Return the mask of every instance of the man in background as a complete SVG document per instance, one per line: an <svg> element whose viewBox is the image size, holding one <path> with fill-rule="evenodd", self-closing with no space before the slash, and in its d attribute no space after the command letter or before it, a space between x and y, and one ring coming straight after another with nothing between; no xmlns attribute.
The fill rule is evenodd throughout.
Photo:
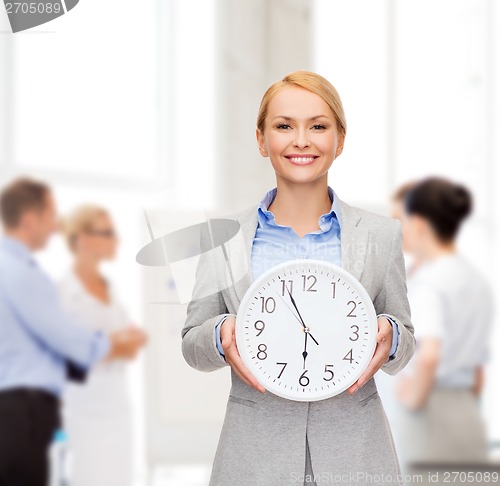
<svg viewBox="0 0 500 486"><path fill-rule="evenodd" d="M0 193L0 216L5 233L0 239L0 486L46 486L49 474L47 454L54 431L61 426L60 400L67 377L84 376L96 362L102 359L124 358L131 359L146 342L146 336L141 330L132 327L107 336L99 331L92 331L77 324L64 312L60 303L56 286L37 264L32 253L45 247L51 235L56 229L56 207L50 188L45 184L26 178L15 180Z"/></svg>

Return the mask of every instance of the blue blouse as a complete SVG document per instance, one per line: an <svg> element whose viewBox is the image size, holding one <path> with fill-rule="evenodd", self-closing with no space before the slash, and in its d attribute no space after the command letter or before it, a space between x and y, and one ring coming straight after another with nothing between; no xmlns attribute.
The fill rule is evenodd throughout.
<svg viewBox="0 0 500 486"><path fill-rule="evenodd" d="M268 191L257 208L258 224L254 238L252 248L251 263L254 280L267 270L278 264L295 259L304 258L317 259L330 262L341 267L341 216L339 200L332 188L328 185L328 191L332 204L329 212L320 216L318 222L320 229L308 233L301 238L290 226L281 225L276 222L274 214L268 208L276 196L277 191L276 187ZM396 351L399 333L396 322L392 320L390 316L384 315L391 322L393 329L393 339L389 359L391 359ZM216 325L216 344L220 353L224 356L220 335L220 326L229 314L224 314Z"/></svg>

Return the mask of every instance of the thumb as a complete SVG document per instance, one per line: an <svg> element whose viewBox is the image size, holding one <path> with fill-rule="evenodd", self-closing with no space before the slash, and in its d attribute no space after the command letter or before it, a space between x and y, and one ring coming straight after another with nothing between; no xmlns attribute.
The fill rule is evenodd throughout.
<svg viewBox="0 0 500 486"><path fill-rule="evenodd" d="M230 333L225 333L222 335L221 333L221 343L224 349L225 349L231 346L232 340L232 334Z"/></svg>

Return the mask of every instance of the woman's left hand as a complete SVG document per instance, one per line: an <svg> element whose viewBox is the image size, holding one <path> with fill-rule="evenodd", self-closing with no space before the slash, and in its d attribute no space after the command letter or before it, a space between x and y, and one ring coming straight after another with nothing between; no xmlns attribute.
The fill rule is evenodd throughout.
<svg viewBox="0 0 500 486"><path fill-rule="evenodd" d="M377 343L374 354L367 368L357 381L350 386L347 390L350 394L353 394L374 376L374 375L381 367L384 364L388 361L390 351L392 344L393 331L392 326L388 319L384 317L380 317L378 320L378 326Z"/></svg>

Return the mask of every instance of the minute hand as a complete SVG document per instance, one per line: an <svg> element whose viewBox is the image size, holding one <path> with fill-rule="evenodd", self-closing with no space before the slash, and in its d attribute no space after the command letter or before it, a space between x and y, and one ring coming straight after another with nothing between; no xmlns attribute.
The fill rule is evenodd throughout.
<svg viewBox="0 0 500 486"><path fill-rule="evenodd" d="M309 331L308 327L306 326L302 317L298 309L294 299L292 295L286 286L285 287L290 297L292 303L300 319L301 323L305 330L317 345L319 345L319 344Z"/></svg>

